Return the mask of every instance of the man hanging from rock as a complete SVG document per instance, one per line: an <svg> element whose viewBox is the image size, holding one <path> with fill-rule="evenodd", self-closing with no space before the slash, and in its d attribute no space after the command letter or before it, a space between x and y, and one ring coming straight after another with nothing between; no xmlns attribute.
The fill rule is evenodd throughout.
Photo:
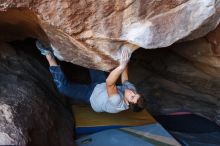
<svg viewBox="0 0 220 146"><path fill-rule="evenodd" d="M100 112L117 113L130 108L135 112L143 110L144 105L144 101L142 97L136 92L136 88L128 80L128 73L127 64L130 58L130 54L128 50L124 49L122 50L120 62L119 66L112 70L106 79L105 72L97 70L89 69L91 80L91 84L81 84L71 83L66 77L60 67L57 63L54 56L52 48L47 48L42 45L38 40L35 44L40 51L42 55L45 55L50 67L48 67L53 77L53 79L60 93L74 100L74 101L83 102L91 105L92 109L96 112ZM116 86L116 81L121 75L121 79L122 85L120 86Z"/></svg>

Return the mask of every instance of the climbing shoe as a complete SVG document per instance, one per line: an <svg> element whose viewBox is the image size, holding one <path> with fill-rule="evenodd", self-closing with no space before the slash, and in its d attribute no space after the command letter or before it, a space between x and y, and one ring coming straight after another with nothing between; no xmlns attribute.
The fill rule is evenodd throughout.
<svg viewBox="0 0 220 146"><path fill-rule="evenodd" d="M52 54L50 55L54 56L53 53L53 51L51 47L47 48L40 42L38 41L36 41L36 46L40 52L41 54L47 56L45 55Z"/></svg>

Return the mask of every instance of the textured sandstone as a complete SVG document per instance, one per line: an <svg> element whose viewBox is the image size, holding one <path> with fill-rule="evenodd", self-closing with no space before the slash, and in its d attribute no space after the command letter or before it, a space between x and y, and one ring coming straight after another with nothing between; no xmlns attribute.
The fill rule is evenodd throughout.
<svg viewBox="0 0 220 146"><path fill-rule="evenodd" d="M132 53L137 48L142 47L147 49L165 47L170 45L178 41L193 39L203 36L216 27L220 21L219 12L220 7L219 0L156 0L105 0L101 1L93 0L52 0L28 1L18 0L15 2L11 0L0 1L0 26L3 25L14 33L15 28L19 27L18 37L22 37L32 36L51 43L56 51L59 53L59 58L72 63L91 68L96 68L104 70L108 70L117 65L121 48L125 48L130 49ZM5 17L8 12L8 19ZM7 34L8 38L10 38L10 34Z"/></svg>

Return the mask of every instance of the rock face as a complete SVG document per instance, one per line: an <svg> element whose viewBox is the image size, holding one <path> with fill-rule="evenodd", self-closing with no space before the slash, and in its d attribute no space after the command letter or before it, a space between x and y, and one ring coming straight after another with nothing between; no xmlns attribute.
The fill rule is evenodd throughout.
<svg viewBox="0 0 220 146"><path fill-rule="evenodd" d="M6 44L1 44L0 47L0 113L0 145L43 146L69 146L73 145L73 123L71 114L67 110L61 102L49 76L48 71L37 61L28 55L20 51L16 51L10 46Z"/></svg>
<svg viewBox="0 0 220 146"><path fill-rule="evenodd" d="M215 122L220 126L220 94L219 90L220 86L220 78L204 72L204 67L203 70L199 69L190 61L176 53L172 50L173 48L150 50L137 50L133 55L131 61L129 65L129 71L130 79L137 87L142 96L146 97L147 103L147 109L154 115L164 115L180 111L188 111L200 115L209 119Z"/></svg>
<svg viewBox="0 0 220 146"><path fill-rule="evenodd" d="M108 70L114 67L118 64L118 60L120 56L121 49L128 49L132 52L137 48L142 47L147 49L165 47L179 41L195 39L204 35L215 28L219 24L220 18L220 0L170 0L166 1L162 0L105 0L101 1L93 0L48 0L30 1L17 0L15 4L12 0L0 1L0 26L4 26L2 32L8 30L13 34L20 38L30 36L38 38L48 43L51 43L59 58L72 63L91 68L95 68L103 70ZM8 34L0 37L4 39L14 39Z"/></svg>
<svg viewBox="0 0 220 146"><path fill-rule="evenodd" d="M220 57L219 59L220 53L220 26L218 26L215 30L211 32L206 36L202 38L195 40L187 42L177 44L172 46L172 47L175 52L191 61L195 66L199 68L203 71L214 77L219 78L220 72Z"/></svg>

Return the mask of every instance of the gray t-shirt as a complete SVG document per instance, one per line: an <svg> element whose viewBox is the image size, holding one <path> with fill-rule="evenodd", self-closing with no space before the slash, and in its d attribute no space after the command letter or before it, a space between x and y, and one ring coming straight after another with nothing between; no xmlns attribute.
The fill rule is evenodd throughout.
<svg viewBox="0 0 220 146"><path fill-rule="evenodd" d="M120 94L116 94L110 97L108 95L106 87L106 83L102 83L97 85L96 85L90 98L90 102L92 107L95 112L104 112L113 113L117 113L121 111L125 110L129 108L127 104L125 102L123 98L125 97L118 95Z"/></svg>

